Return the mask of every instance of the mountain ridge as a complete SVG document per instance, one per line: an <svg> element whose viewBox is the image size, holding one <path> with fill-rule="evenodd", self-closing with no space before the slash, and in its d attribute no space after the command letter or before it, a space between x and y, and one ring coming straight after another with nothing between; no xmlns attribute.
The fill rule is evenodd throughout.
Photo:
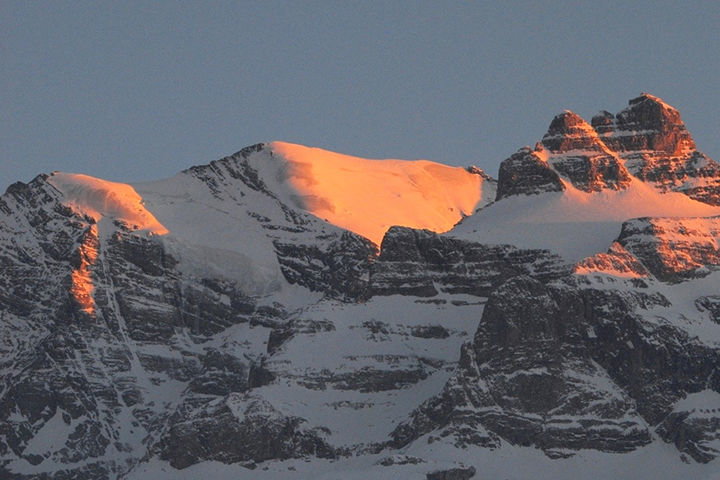
<svg viewBox="0 0 720 480"><path fill-rule="evenodd" d="M14 478L80 479L189 478L210 474L223 478L468 478L487 470L504 477L563 478L707 478L716 471L720 448L720 404L720 240L717 163L697 151L676 110L655 97L643 94L617 115L603 113L589 123L568 111L554 118L543 140L533 149L525 147L502 163L497 183L484 172L421 162L367 160L290 144L256 144L210 164L192 167L169 179L128 185L75 174L54 173L11 185L0 199L0 472ZM398 217L411 225L390 225Z"/></svg>

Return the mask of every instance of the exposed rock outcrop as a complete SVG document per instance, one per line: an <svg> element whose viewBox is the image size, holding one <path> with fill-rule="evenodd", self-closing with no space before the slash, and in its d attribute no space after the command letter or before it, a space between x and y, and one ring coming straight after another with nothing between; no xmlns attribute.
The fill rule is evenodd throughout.
<svg viewBox="0 0 720 480"><path fill-rule="evenodd" d="M460 466L454 468L429 472L426 476L426 480L467 480L473 478L476 473L475 467Z"/></svg>
<svg viewBox="0 0 720 480"><path fill-rule="evenodd" d="M588 448L619 452L632 450L651 441L647 425L638 412L634 399L627 395L589 354L589 344L598 340L592 325L585 321L587 304L581 293L565 287L548 288L539 282L526 277L516 277L498 288L490 297L473 342L464 347L459 370L440 395L424 404L407 423L400 426L394 433L394 441L401 445L437 429L440 436L452 435L461 444L473 443L488 447L498 444L495 435L517 445L535 445L551 455L563 455L562 451ZM462 429L468 425L478 425L475 436L470 436Z"/></svg>
<svg viewBox="0 0 720 480"><path fill-rule="evenodd" d="M426 296L434 296L440 292L453 293L464 293L479 296L486 296L496 287L509 278L519 275L529 275L544 280L559 278L570 271L570 267L559 257L545 250L524 250L508 245L487 245L448 237L424 230L415 230L402 227L392 227L386 235L381 246L381 253L371 268L370 286L373 295L391 295L396 294Z"/></svg>
<svg viewBox="0 0 720 480"><path fill-rule="evenodd" d="M700 201L713 205L720 205L720 164L698 151L694 141L685 126L678 111L657 97L648 94L644 94L629 101L629 106L612 118L607 116L598 117L593 123L603 142L623 159L628 170L639 179L654 184L663 191L678 191Z"/></svg>
<svg viewBox="0 0 720 480"><path fill-rule="evenodd" d="M202 461L214 460L226 463L260 462L272 459L285 459L308 455L331 459L337 455L323 438L323 431L303 428L304 419L284 415L263 399L234 393L220 400L210 402L202 408L193 407L190 414L181 414L166 433L158 446L160 457L169 461L170 465L181 469Z"/></svg>
<svg viewBox="0 0 720 480"><path fill-rule="evenodd" d="M708 275L708 267L720 267L720 245L717 240L720 236L720 217L709 217L705 218L649 218L635 219L624 223L617 242L641 261L646 268L659 279L666 281L679 281L686 278Z"/></svg>
<svg viewBox="0 0 720 480"><path fill-rule="evenodd" d="M582 191L594 192L606 189L621 190L627 187L632 177L652 184L662 191L678 191L699 201L720 206L720 164L698 151L677 110L658 98L647 93L629 101L629 107L615 115L604 110L593 117L590 125L574 112L566 111L553 119L546 134L533 152L525 148L504 161L500 168L497 199L519 194L530 194L563 190L562 182L558 179L558 175Z"/></svg>
<svg viewBox="0 0 720 480"><path fill-rule="evenodd" d="M720 425L720 297L716 287L720 272L720 217L664 217L615 219L598 248L574 265L547 249L522 247L520 237L567 231L569 247L586 219L571 217L575 201L658 193L637 181L720 206L719 165L698 152L677 111L655 97L643 95L617 116L603 111L588 124L570 111L557 116L536 149L524 148L501 164L496 203L497 232L466 219L458 236L394 225L387 231L380 246L304 210L300 201L281 190L273 151L261 143L205 166L194 167L169 180L111 191L103 180L89 190L59 182L57 174L11 185L0 199L0 478L115 480L136 474L145 464L169 471L215 461L243 468L289 468L314 461L342 473L340 462L434 478L474 478L476 467L431 455L470 446L513 453L532 446L555 460L592 449L594 458L637 450L659 439L674 445L687 462L717 462ZM541 214L518 227L513 246L497 240L516 217L503 218L516 205L532 209L539 198L541 213L563 202L561 213L545 224ZM479 169L469 168L479 184L494 192L494 181ZM131 204L154 222L135 222ZM594 236L606 226L600 219L587 231ZM112 215L115 203L122 203L124 216ZM87 196L98 209L80 203ZM113 198L122 190L130 200Z"/></svg>
<svg viewBox="0 0 720 480"><path fill-rule="evenodd" d="M658 432L666 441L673 442L679 450L686 453L699 462L709 462L720 456L720 393L712 390L705 390L690 394L676 404L674 409L663 421L658 428Z"/></svg>
<svg viewBox="0 0 720 480"><path fill-rule="evenodd" d="M539 194L546 192L559 192L566 190L558 174L536 153L527 148L523 148L501 163L499 173L497 194L496 201L510 196L517 195Z"/></svg>
<svg viewBox="0 0 720 480"><path fill-rule="evenodd" d="M593 127L596 127L604 143L617 152L655 151L672 156L676 156L696 149L695 143L683 122L678 111L659 98L645 93L629 101L629 106L614 116L605 111L593 118Z"/></svg>

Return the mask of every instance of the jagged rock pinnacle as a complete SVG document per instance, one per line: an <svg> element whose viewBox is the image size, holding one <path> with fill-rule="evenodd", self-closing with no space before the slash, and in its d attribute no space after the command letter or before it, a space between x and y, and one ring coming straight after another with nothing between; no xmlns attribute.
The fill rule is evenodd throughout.
<svg viewBox="0 0 720 480"><path fill-rule="evenodd" d="M629 101L629 106L616 115L614 129L608 131L604 125L599 132L607 145L615 151L626 151L653 150L671 155L678 155L696 148L694 141L685 126L677 109L666 103L661 99L649 94L645 93Z"/></svg>
<svg viewBox="0 0 720 480"><path fill-rule="evenodd" d="M535 148L534 157L519 163L518 153L501 164L497 198L517 194L533 194L548 191L549 171L553 171L580 190L592 192L608 189L619 190L627 187L632 175L655 186L662 191L679 191L697 200L714 205L720 205L720 165L696 150L696 145L676 109L657 97L646 92L629 101L628 107L615 115L603 109L589 123L568 109L553 118L547 132ZM552 187L549 191L562 190Z"/></svg>

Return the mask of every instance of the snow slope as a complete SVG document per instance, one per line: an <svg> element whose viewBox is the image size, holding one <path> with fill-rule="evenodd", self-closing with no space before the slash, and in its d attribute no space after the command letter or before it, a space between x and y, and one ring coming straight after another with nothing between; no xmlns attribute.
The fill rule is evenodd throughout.
<svg viewBox="0 0 720 480"><path fill-rule="evenodd" d="M64 196L66 204L93 218L97 223L104 218L108 218L125 222L134 230L142 230L161 235L169 232L143 204L143 200L133 187L127 184L108 181L86 175L56 172L49 179L49 183L56 187Z"/></svg>
<svg viewBox="0 0 720 480"><path fill-rule="evenodd" d="M283 142L273 142L271 146L276 161L256 165L266 180L275 180L283 189L270 188L274 191L283 191L294 206L302 208L333 224L364 236L378 244L389 227L397 225L442 232L451 229L457 222L494 198L494 189L482 176L458 167L452 167L424 160L371 160Z"/></svg>
<svg viewBox="0 0 720 480"><path fill-rule="evenodd" d="M533 480L615 480L622 479L645 480L671 479L698 480L717 480L717 466L684 463L671 446L659 442L627 454L611 454L588 450L566 459L549 459L538 449L504 444L500 449L491 450L474 447L459 449L444 442L424 443L419 446L410 448L398 455L390 456L386 454L357 456L337 461L317 459L310 462L301 459L270 463L252 470L235 465L228 465L217 462L208 462L180 470L174 469L165 462L154 460L140 466L128 476L128 480L140 480L151 478L158 480L193 480L204 476L219 480L291 480L306 479L329 480L416 480L426 478L427 472L456 467L460 464L475 466L477 473L472 479ZM380 462L390 457L403 458L423 459L415 465L411 463L386 466Z"/></svg>
<svg viewBox="0 0 720 480"><path fill-rule="evenodd" d="M66 205L84 214L106 225L118 220L132 230L165 236L161 240L185 272L197 276L228 278L240 283L248 293L265 293L277 291L284 282L273 244L279 230L270 232L260 219L273 219L280 230L293 230L297 226L285 219L287 207L304 211L318 218L317 230L331 232L333 226L360 234L379 245L386 230L391 226L400 225L442 232L450 229L465 216L495 197L495 185L480 174L424 160L371 160L283 142L274 142L240 160L255 172L267 191L256 191L234 178L227 164L213 162L209 168L218 177L210 182L195 177L191 169L168 179L129 185L78 174L55 172L48 179L62 194Z"/></svg>
<svg viewBox="0 0 720 480"><path fill-rule="evenodd" d="M281 216L280 207L271 199L264 195L251 191L240 184L235 186L236 195L230 196L213 195L204 183L189 175L182 173L169 179L135 185L136 190L143 196L144 203L167 227L171 233L162 239L167 249L180 263L180 268L183 272L199 277L218 277L238 281L249 293L265 293L278 290L283 282L273 247L261 225L248 214L248 207L263 211L264 215Z"/></svg>
<svg viewBox="0 0 720 480"><path fill-rule="evenodd" d="M537 195L521 195L505 198L484 208L462 222L446 235L488 244L512 244L522 248L543 248L558 254L571 263L606 250L618 236L622 223L628 219L642 217L706 217L720 214L720 208L696 201L683 194L674 192L662 193L650 185L632 177L627 190L606 190L590 193L580 191L568 182L563 182L566 188L564 192L550 192Z"/></svg>

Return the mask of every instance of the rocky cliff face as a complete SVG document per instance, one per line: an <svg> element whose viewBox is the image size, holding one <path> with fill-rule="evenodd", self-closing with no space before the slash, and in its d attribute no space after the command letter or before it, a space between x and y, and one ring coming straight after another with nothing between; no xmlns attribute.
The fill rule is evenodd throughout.
<svg viewBox="0 0 720 480"><path fill-rule="evenodd" d="M655 151L672 156L680 155L686 152L695 150L695 143L681 119L679 112L657 97L647 94L642 95L629 101L629 106L614 116L605 110L594 117L592 123L607 145L615 151L624 152Z"/></svg>
<svg viewBox="0 0 720 480"><path fill-rule="evenodd" d="M548 251L519 249L510 245L489 245L442 236L433 232L394 227L387 232L381 247L381 253L371 267L370 286L373 295L399 295L434 296L441 292L453 294L466 294L485 297L507 280L519 275L530 275L543 281L559 278L569 273L570 267L559 257Z"/></svg>
<svg viewBox="0 0 720 480"><path fill-rule="evenodd" d="M188 258L197 261L195 248L170 239L134 230L132 226L105 218L98 222L64 203L63 195L51 182L53 177L41 176L28 185L15 184L2 199L2 297L4 393L2 397L3 439L0 450L6 462L13 458L38 474L65 471L78 478L113 478L123 473L148 452L164 452L176 438L186 439L196 418L206 418L214 403L268 382L271 377L262 367L265 355L264 343L209 345L208 340L232 328L269 333L271 327L283 322L288 312L280 303L259 301L260 297L230 276L212 276L187 268ZM360 236L322 225L321 221L279 203L245 159L262 148L252 147L216 163L186 171L184 180L206 190L208 196L243 205L240 199L255 194L271 199L274 218L252 210L246 217L270 233L266 241L277 250L277 263L286 281L330 297L355 298L366 294L368 263L376 247ZM301 420L274 414L249 416L237 428L250 433L273 427L288 433L281 442L304 442L307 435L288 426ZM275 452L280 457L301 454L305 446ZM222 450L214 455L182 454L197 461L223 456ZM62 441L57 445L42 444L49 430ZM173 465L189 466L188 460L173 459ZM253 455L229 456L235 462Z"/></svg>
<svg viewBox="0 0 720 480"><path fill-rule="evenodd" d="M202 374L204 354L192 345L235 324L246 323L256 309L255 302L231 285L213 285L198 279L187 279L175 268L177 263L158 239L131 231L124 225L101 225L63 205L58 191L43 176L26 186L17 186L3 198L7 222L3 222L4 253L3 290L8 297L2 301L4 390L1 404L4 434L1 449L5 461L14 457L37 475L70 475L77 478L111 478L126 471L160 435L165 418L172 412L179 386ZM47 241L56 235L64 241ZM58 443L48 442L47 437L58 439Z"/></svg>
<svg viewBox="0 0 720 480"><path fill-rule="evenodd" d="M514 444L540 447L552 456L569 454L573 450L588 448L616 452L630 451L651 441L647 424L638 412L634 399L613 382L606 371L591 357L583 346L592 334L591 343L599 337L592 333L594 326L582 321L588 306L582 297L570 289L552 291L539 282L526 277L516 277L497 289L490 298L473 341L464 348L457 376L449 382L440 396L432 399L415 412L410 423L401 425L395 432L395 438L401 445L428 433L443 436L450 435L459 445L479 441L481 446L497 446L501 438ZM467 434L465 416L488 433L479 436Z"/></svg>
<svg viewBox="0 0 720 480"><path fill-rule="evenodd" d="M663 421L658 428L658 433L667 441L673 442L679 450L686 453L699 461L708 462L718 457L720 453L717 442L720 432L720 397L716 390L706 389L689 395L675 404L673 410Z"/></svg>
<svg viewBox="0 0 720 480"><path fill-rule="evenodd" d="M511 455L543 479L573 465L571 457L609 463L628 476L636 474L648 458L668 469L666 477L702 478L717 469L720 380L720 213L717 209L718 164L698 153L676 110L645 94L616 116L603 111L589 124L570 111L557 116L536 149L524 148L500 165L496 201L446 234L401 226L390 227L380 245L313 215L280 187L276 154L263 143L164 181L127 186L54 174L11 186L0 201L0 478L157 479L187 472L242 478L285 478L289 475L355 478L473 478L496 459ZM563 215L537 219L525 208L563 206L565 213L612 195L636 201L652 189L655 201L673 190L707 216L647 216L610 222L595 210L569 226L589 229L594 238L608 230L606 243L576 263L562 250L583 232L571 231L566 242L530 248L515 235L504 241L484 241L482 222L458 234L473 217L491 219L493 211L513 214L491 228L508 229L530 217L523 239L567 228ZM130 209L116 198L121 190L142 199ZM490 188L493 180L471 168Z"/></svg>
<svg viewBox="0 0 720 480"><path fill-rule="evenodd" d="M559 176L559 174L537 153L525 147L501 163L498 181L497 201L509 196L518 195L538 194L548 192L559 192L566 189Z"/></svg>
<svg viewBox="0 0 720 480"><path fill-rule="evenodd" d="M626 187L630 180L630 176L622 163L606 146L592 127L580 117L572 112L568 111L555 117L551 123L547 133L543 138L541 145L550 152L546 159L560 175L568 179L577 188L583 191L592 192L608 189L618 190Z"/></svg>
<svg viewBox="0 0 720 480"><path fill-rule="evenodd" d="M632 220L624 223L617 242L643 263L653 275L662 280L676 282L689 277L709 275L711 268L720 266L720 246L717 240L720 236L720 218L716 217L701 218L645 218Z"/></svg>
<svg viewBox="0 0 720 480"><path fill-rule="evenodd" d="M498 446L500 438L514 444L538 446L552 456L570 455L573 450L588 448L606 451L629 451L651 442L651 429L666 421L676 430L680 428L670 415L674 404L686 394L708 388L717 392L719 352L670 323L649 321L643 312L671 310L672 304L660 294L648 292L648 288L603 290L565 281L547 286L525 277L517 277L496 290L489 299L473 342L463 348L459 369L440 395L428 401L412 414L408 422L400 425L393 434L398 445L404 445L423 436L450 437L456 445L475 444L493 448ZM696 425L695 439L686 442L707 442L714 434L713 421ZM699 462L710 458L688 446L689 453Z"/></svg>
<svg viewBox="0 0 720 480"><path fill-rule="evenodd" d="M694 141L682 121L678 111L658 98L647 93L629 102L629 107L618 113L615 117L607 116L603 121L601 137L605 143L622 157L632 174L645 181L651 182L664 191L678 191L698 200L714 205L720 205L720 186L717 181L720 165L697 150Z"/></svg>
<svg viewBox="0 0 720 480"><path fill-rule="evenodd" d="M656 97L647 93L629 101L629 106L616 115L603 111L593 117L590 124L574 113L567 111L554 118L546 134L530 156L529 150L522 150L503 162L500 167L498 199L514 194L529 194L561 190L559 179L551 181L554 186L549 188L548 183L555 173L580 190L590 192L606 189L624 189L633 177L652 184L661 191L677 191L699 201L713 205L720 205L720 164L698 151L677 110ZM527 168L529 175L519 174ZM518 162L523 158L524 165Z"/></svg>

